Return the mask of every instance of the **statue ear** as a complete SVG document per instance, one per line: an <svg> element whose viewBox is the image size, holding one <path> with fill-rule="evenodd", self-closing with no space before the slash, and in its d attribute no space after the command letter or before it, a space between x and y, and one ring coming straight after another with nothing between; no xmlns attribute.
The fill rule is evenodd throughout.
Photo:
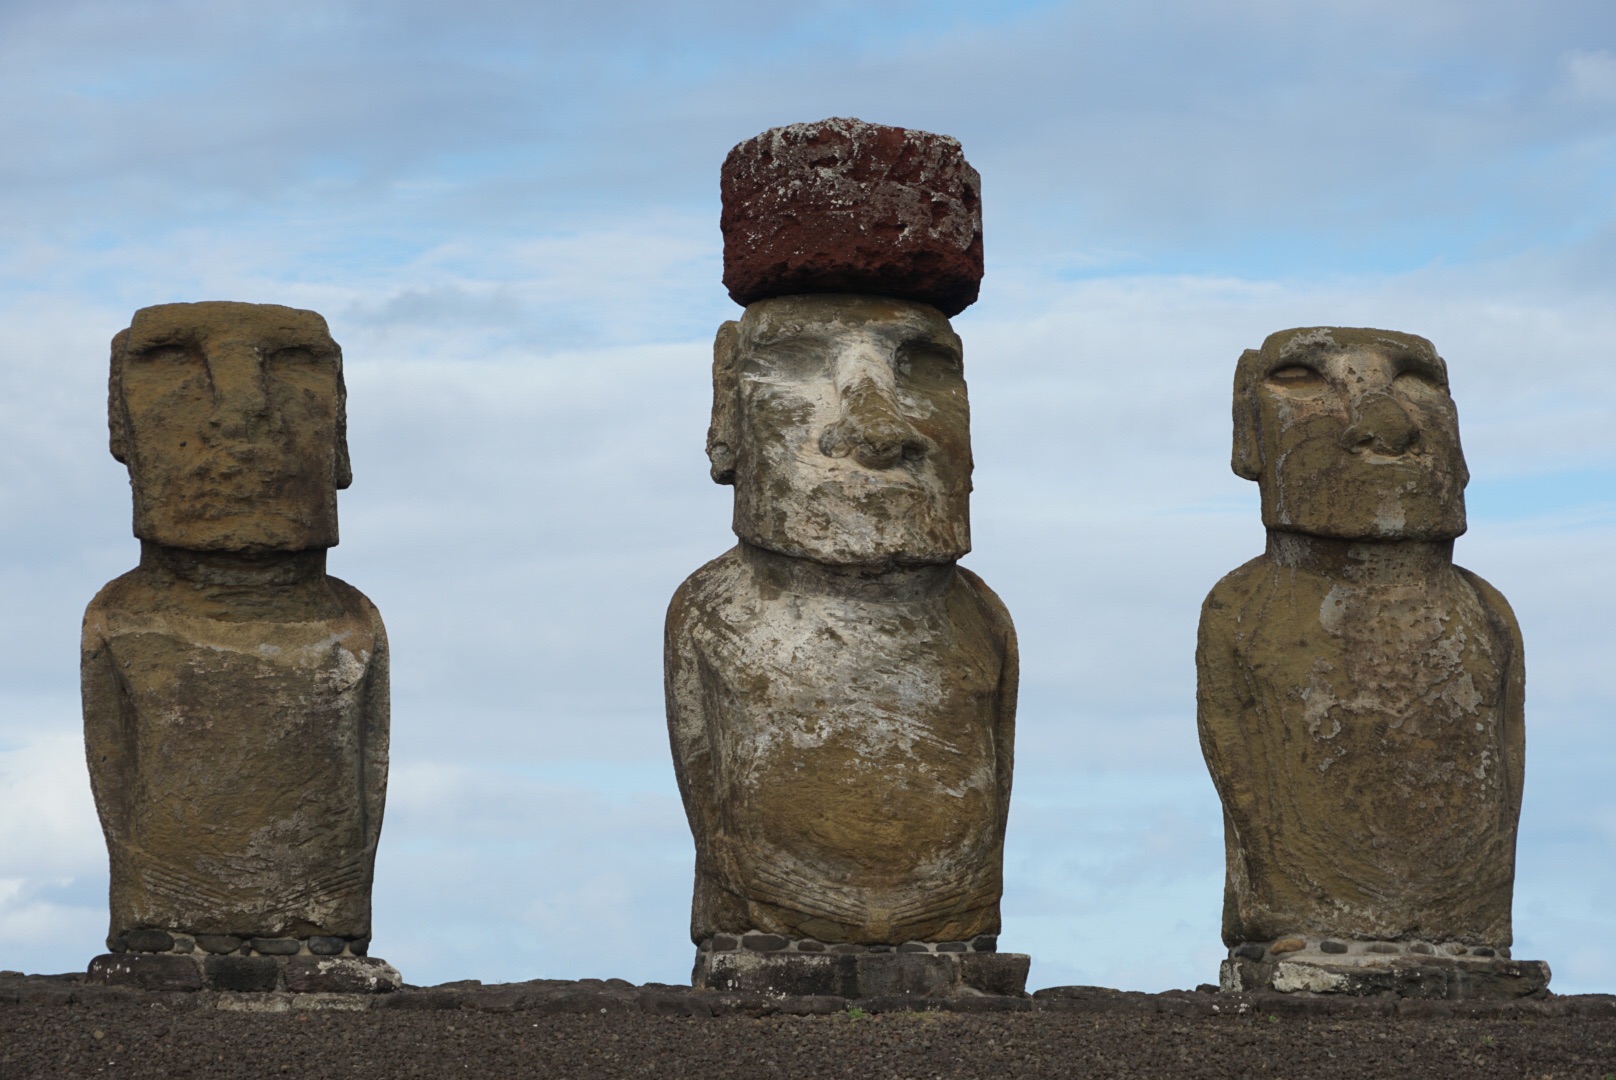
<svg viewBox="0 0 1616 1080"><path fill-rule="evenodd" d="M719 328L714 342L712 371L713 387L713 403L706 446L712 480L720 484L734 484L738 437L736 412L737 408L738 364L740 350L738 321L726 321Z"/></svg>
<svg viewBox="0 0 1616 1080"><path fill-rule="evenodd" d="M108 407L109 449L114 459L123 464L128 465L129 447L129 426L127 409L123 393L122 378L129 330L125 329L116 334L111 342L108 389Z"/></svg>
<svg viewBox="0 0 1616 1080"><path fill-rule="evenodd" d="M346 435L346 389L340 366L341 358L339 348L338 361L337 405L335 432L335 450L333 466L334 486L337 490L347 489L352 484L352 471Z"/></svg>
<svg viewBox="0 0 1616 1080"><path fill-rule="evenodd" d="M1261 354L1258 350L1249 349L1244 351L1237 365L1233 394L1233 441L1231 467L1236 474L1244 479L1257 481L1262 471L1258 435L1258 415L1255 398L1256 371Z"/></svg>

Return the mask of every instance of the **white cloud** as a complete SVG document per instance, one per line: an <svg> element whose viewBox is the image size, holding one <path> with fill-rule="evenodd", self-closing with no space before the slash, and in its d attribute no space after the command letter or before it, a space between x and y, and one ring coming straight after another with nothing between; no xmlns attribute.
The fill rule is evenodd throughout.
<svg viewBox="0 0 1616 1080"><path fill-rule="evenodd" d="M1572 50L1561 58L1568 93L1574 98L1601 105L1616 103L1616 55L1609 50Z"/></svg>

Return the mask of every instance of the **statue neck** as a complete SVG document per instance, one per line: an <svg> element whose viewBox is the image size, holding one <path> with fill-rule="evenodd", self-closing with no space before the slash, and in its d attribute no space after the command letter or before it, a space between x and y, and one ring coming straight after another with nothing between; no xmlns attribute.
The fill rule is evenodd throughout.
<svg viewBox="0 0 1616 1080"><path fill-rule="evenodd" d="M1452 567L1453 541L1376 541L1330 538L1273 529L1268 529L1267 557L1279 565L1361 585L1390 585L1420 583Z"/></svg>
<svg viewBox="0 0 1616 1080"><path fill-rule="evenodd" d="M737 545L742 559L762 581L786 593L827 595L878 602L899 602L923 600L943 595L952 581L954 569L953 562L881 569L854 565L831 565L782 554L743 541Z"/></svg>
<svg viewBox="0 0 1616 1080"><path fill-rule="evenodd" d="M323 580L326 572L326 548L281 552L251 553L183 549L142 540L140 568L166 574L198 586L240 589L295 586Z"/></svg>

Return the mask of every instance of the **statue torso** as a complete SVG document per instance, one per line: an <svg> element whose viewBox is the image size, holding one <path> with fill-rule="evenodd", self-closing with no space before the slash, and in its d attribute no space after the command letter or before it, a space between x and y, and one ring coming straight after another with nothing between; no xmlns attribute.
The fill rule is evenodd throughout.
<svg viewBox="0 0 1616 1080"><path fill-rule="evenodd" d="M1515 808L1505 732L1510 667L1517 663L1510 634L1462 570L1449 566L1420 581L1381 585L1353 584L1262 559L1226 578L1236 611L1231 646L1247 703L1241 719L1245 777L1255 805L1228 807L1247 860L1243 899L1258 922L1279 925L1303 912L1309 925L1284 926L1281 932L1314 930L1377 936L1475 936L1493 921L1501 889L1506 922L1513 871Z"/></svg>
<svg viewBox="0 0 1616 1080"><path fill-rule="evenodd" d="M247 923L272 910L287 933L332 932L355 917L351 909L368 895L380 807L376 756L366 744L369 679L381 627L373 609L358 592L332 578L316 611L254 614L249 594L220 604L187 605L173 591L191 588L182 583L154 589L134 580L139 570L109 587L86 615L115 671L121 717L118 753L126 772L104 786L115 795L127 868L137 882L132 898L139 923L188 927L187 911L239 911ZM91 738L91 767L97 769L97 744Z"/></svg>
<svg viewBox="0 0 1616 1080"><path fill-rule="evenodd" d="M944 934L966 935L965 927L948 930L954 915L995 903L999 892L1003 818L995 743L1004 642L958 570L931 594L900 601L791 593L770 589L737 561L719 561L700 573L697 641L712 754L719 828L711 861L750 902L797 914L787 932L826 937L859 926L872 941L925 933L920 924L938 924Z"/></svg>

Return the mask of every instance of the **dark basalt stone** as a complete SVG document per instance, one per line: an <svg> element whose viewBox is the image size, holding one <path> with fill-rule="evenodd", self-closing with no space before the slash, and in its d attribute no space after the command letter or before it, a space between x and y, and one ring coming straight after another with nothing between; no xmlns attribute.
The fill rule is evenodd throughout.
<svg viewBox="0 0 1616 1080"><path fill-rule="evenodd" d="M842 954L698 952L692 982L699 989L724 992L809 997L831 996L852 999L905 999L918 1002L976 995L1023 996L1031 958L1021 954L955 953L936 954L923 952Z"/></svg>
<svg viewBox="0 0 1616 1080"><path fill-rule="evenodd" d="M202 963L204 980L210 989L237 992L264 992L276 990L279 980L280 964L273 956L212 955L205 958Z"/></svg>
<svg viewBox="0 0 1616 1080"><path fill-rule="evenodd" d="M195 940L198 947L205 952L219 955L234 953L240 950L244 939L230 935L198 935Z"/></svg>
<svg viewBox="0 0 1616 1080"><path fill-rule="evenodd" d="M254 937L251 942L253 950L260 954L268 956L295 956L300 950L301 944L296 938L268 938Z"/></svg>
<svg viewBox="0 0 1616 1080"><path fill-rule="evenodd" d="M740 940L743 949L762 952L776 951L784 949L790 944L789 939L779 935L771 934L747 934Z"/></svg>
<svg viewBox="0 0 1616 1080"><path fill-rule="evenodd" d="M124 953L98 956L90 962L86 981L114 986L126 986L155 991L194 991L202 988L201 972L195 958L159 953Z"/></svg>
<svg viewBox="0 0 1616 1080"><path fill-rule="evenodd" d="M346 945L345 939L339 937L325 936L311 936L307 942L310 953L320 956L336 956L342 953Z"/></svg>
<svg viewBox="0 0 1616 1080"><path fill-rule="evenodd" d="M147 953L162 953L171 951L175 941L168 932L157 929L144 928L126 931L123 935L124 946L128 951Z"/></svg>

